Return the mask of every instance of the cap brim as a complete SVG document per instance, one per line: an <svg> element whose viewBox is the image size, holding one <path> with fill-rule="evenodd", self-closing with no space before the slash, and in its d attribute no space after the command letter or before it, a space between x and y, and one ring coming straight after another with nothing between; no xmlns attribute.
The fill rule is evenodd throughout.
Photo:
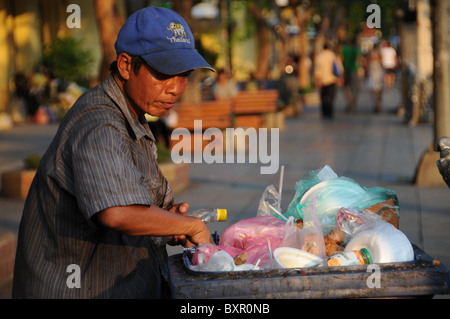
<svg viewBox="0 0 450 319"><path fill-rule="evenodd" d="M196 50L188 49L175 49L175 50L155 52L141 56L146 62L156 70L161 73L168 75L175 75L183 73L192 70L201 68L208 69L214 72L214 68L209 65L206 61Z"/></svg>

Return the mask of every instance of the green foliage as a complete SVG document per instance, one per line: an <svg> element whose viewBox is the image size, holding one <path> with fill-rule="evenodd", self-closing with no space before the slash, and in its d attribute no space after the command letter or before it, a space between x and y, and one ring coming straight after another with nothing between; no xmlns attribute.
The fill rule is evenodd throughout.
<svg viewBox="0 0 450 319"><path fill-rule="evenodd" d="M36 169L38 168L42 157L40 155L36 154L29 154L24 160L24 164L26 169Z"/></svg>
<svg viewBox="0 0 450 319"><path fill-rule="evenodd" d="M171 153L170 151L164 144L158 143L157 146L157 161L158 163L162 163L170 161L171 157Z"/></svg>
<svg viewBox="0 0 450 319"><path fill-rule="evenodd" d="M89 85L89 76L94 59L92 54L90 51L83 49L81 40L71 37L66 37L64 38L57 38L46 47L41 58L41 63L44 67L46 69L54 74L54 76L62 80L75 82L83 86L88 87Z"/></svg>
<svg viewBox="0 0 450 319"><path fill-rule="evenodd" d="M315 85L311 85L310 87L303 88L299 88L299 94L303 95L306 94L315 92L316 90L314 86Z"/></svg>

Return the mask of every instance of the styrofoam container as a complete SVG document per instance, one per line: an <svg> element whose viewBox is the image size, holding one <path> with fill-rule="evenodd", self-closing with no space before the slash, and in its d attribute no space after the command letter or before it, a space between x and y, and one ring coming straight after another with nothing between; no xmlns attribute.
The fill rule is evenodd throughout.
<svg viewBox="0 0 450 319"><path fill-rule="evenodd" d="M277 264L281 268L305 268L310 267L317 266L323 263L323 259L313 254L311 254L305 251L289 247L280 247L274 250L274 258Z"/></svg>

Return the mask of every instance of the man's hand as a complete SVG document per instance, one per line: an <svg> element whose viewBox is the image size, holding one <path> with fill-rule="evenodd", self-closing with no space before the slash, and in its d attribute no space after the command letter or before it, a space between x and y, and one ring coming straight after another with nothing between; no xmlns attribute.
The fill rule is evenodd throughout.
<svg viewBox="0 0 450 319"><path fill-rule="evenodd" d="M183 215L186 215L188 212L190 207L189 203L185 202L177 204L176 204L170 208L170 211L176 213Z"/></svg>
<svg viewBox="0 0 450 319"><path fill-rule="evenodd" d="M206 242L213 243L213 242L209 228L201 220L197 220L200 221L193 231L194 233L188 236L184 235L178 236L173 236L172 240L168 244L174 246L179 245L183 246L186 248L192 247ZM174 205L170 210L170 211L181 215L186 216L189 210L190 205L186 202Z"/></svg>
<svg viewBox="0 0 450 319"><path fill-rule="evenodd" d="M184 247L188 248L194 246L198 246L199 244L206 243L214 244L214 242L212 238L211 233L209 229L205 223L199 219L192 217L198 220L198 223L196 223L196 226L192 233L189 233L186 237L186 242L184 246Z"/></svg>
<svg viewBox="0 0 450 319"><path fill-rule="evenodd" d="M170 211L181 215L186 215L189 210L190 206L188 202L184 202L179 204L175 204L171 209L170 207ZM173 236L171 240L168 244L172 246L175 246L180 245L185 247L188 248L187 243L188 245L187 240L185 235L180 235L182 236ZM191 242L189 247L193 246Z"/></svg>

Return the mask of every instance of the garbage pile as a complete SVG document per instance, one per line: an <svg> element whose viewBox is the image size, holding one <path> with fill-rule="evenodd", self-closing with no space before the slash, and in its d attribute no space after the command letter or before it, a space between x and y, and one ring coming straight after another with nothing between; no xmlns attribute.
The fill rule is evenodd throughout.
<svg viewBox="0 0 450 319"><path fill-rule="evenodd" d="M413 248L406 235L399 230L399 208L397 196L394 191L381 187L365 188L349 178L337 176L328 165L321 169L309 172L296 184L294 197L284 214L279 211L281 196L272 185L266 188L259 204L257 216L239 221L225 230L220 238L218 245L204 244L184 250L184 257L185 266L194 271L209 272L291 268L348 266L366 264L409 262L414 260Z"/></svg>

